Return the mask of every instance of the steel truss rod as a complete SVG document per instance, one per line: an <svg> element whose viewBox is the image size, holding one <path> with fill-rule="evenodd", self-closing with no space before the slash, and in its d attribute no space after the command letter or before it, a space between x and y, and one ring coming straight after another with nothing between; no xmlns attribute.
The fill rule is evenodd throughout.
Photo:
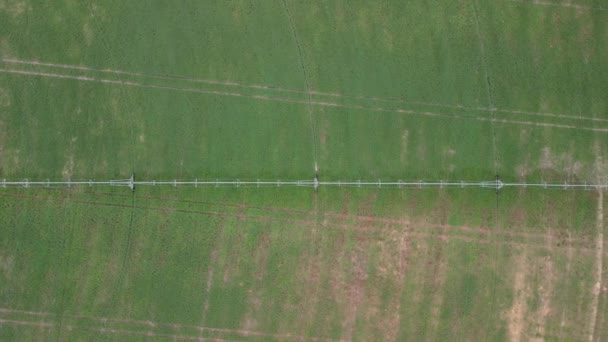
<svg viewBox="0 0 608 342"><path fill-rule="evenodd" d="M597 189L603 190L608 189L608 183L551 183L545 182L539 183L503 182L499 179L491 181L425 181L421 180L413 181L385 181L381 180L371 181L353 180L343 181L321 181L316 177L310 180L190 180L136 180L133 175L130 179L99 181L92 180L64 181L34 181L26 179L18 181L8 181L4 179L0 184L3 188L12 187L21 187L25 188L36 187L112 186L124 186L133 189L139 186L171 186L218 187L222 186L243 187L286 187L290 186L301 187L311 187L316 189L320 187L366 187L389 188L477 188L488 188L498 190L507 187L523 188L580 189L588 190Z"/></svg>

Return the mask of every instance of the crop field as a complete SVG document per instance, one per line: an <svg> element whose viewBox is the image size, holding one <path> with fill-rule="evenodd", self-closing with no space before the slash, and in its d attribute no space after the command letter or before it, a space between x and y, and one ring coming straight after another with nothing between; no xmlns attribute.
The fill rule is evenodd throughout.
<svg viewBox="0 0 608 342"><path fill-rule="evenodd" d="M608 6L601 0L235 1L82 1L0 0L0 180L107 180L128 178L133 172L139 180L312 180L316 173L322 181L494 181L563 184L608 184ZM603 234L608 221L605 189L479 188L318 187L164 186L116 187L87 185L71 187L0 187L0 340L5 341L183 341L392 341L499 340L600 341L608 339L608 251Z"/></svg>

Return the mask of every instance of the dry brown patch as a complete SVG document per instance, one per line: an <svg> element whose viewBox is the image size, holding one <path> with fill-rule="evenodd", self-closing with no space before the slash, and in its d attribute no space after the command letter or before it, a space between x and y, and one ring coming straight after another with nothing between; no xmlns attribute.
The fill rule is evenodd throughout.
<svg viewBox="0 0 608 342"><path fill-rule="evenodd" d="M416 156L417 160L421 162L426 162L427 152L426 144L421 143L419 144L415 144L417 145L416 152ZM422 136L424 136L424 133L425 135L424 129L421 128L421 132L417 132Z"/></svg>
<svg viewBox="0 0 608 342"><path fill-rule="evenodd" d="M361 35L361 36L365 42L370 41L370 32L372 32L371 27L373 24L371 19L370 10L365 8L361 8L356 15L356 22L358 30L357 30Z"/></svg>
<svg viewBox="0 0 608 342"><path fill-rule="evenodd" d="M340 1L335 1L331 3L335 6L333 11L334 17L333 19L335 23L335 27L336 31L344 31L350 28L350 26L348 23L348 19L349 14L344 12L349 10L350 6L346 5Z"/></svg>
<svg viewBox="0 0 608 342"><path fill-rule="evenodd" d="M303 290L302 301L298 309L301 314L301 323L299 327L304 330L314 322L317 306L320 299L319 293L319 289L321 282L321 266L322 268L321 260L322 256L314 253L310 255L303 256L300 264L302 264L302 272L298 272L298 277L304 285ZM320 326L318 331L324 331Z"/></svg>
<svg viewBox="0 0 608 342"><path fill-rule="evenodd" d="M569 181L576 181L579 179L584 178L584 165L582 162L575 159L572 152L564 152L560 154L553 153L549 147L545 147L541 150L541 154L538 167L542 171L555 171L566 176Z"/></svg>
<svg viewBox="0 0 608 342"><path fill-rule="evenodd" d="M212 252L207 273L203 304L202 307L202 312L200 322L201 326L204 326L209 308L209 298L214 279L215 267L219 253L218 249L222 241L224 228L223 221L220 225L220 234Z"/></svg>
<svg viewBox="0 0 608 342"><path fill-rule="evenodd" d="M445 152L447 156L451 158L455 156L456 152L454 149L450 148L448 148Z"/></svg>
<svg viewBox="0 0 608 342"><path fill-rule="evenodd" d="M521 130L520 128L519 140L519 144L522 145L527 145L529 142L531 131L529 128L522 128Z"/></svg>
<svg viewBox="0 0 608 342"><path fill-rule="evenodd" d="M107 14L105 8L98 6L98 4L92 3L89 7L90 16L96 20L97 21L103 21L107 20Z"/></svg>
<svg viewBox="0 0 608 342"><path fill-rule="evenodd" d="M434 265L432 267L432 271L428 274L432 277L430 286L432 287L433 291L430 310L430 336L429 340L435 340L439 328L441 309L444 299L444 288L447 276L447 261L443 255L443 244L440 243L436 245L437 250L433 258Z"/></svg>
<svg viewBox="0 0 608 342"><path fill-rule="evenodd" d="M391 341L397 341L400 327L401 317L401 295L409 262L409 241L406 231L392 231L385 233L385 239L376 242L378 253L376 268L378 279L393 285L395 290L387 307L382 307L379 303L380 294L378 294L377 305L373 306L375 301L370 302L372 310L367 313L368 319L374 321L373 325L377 327L382 340Z"/></svg>
<svg viewBox="0 0 608 342"><path fill-rule="evenodd" d="M536 329L532 332L532 336L536 336L535 338L531 338L531 340L542 341L546 335L546 325L547 317L552 316L552 306L551 299L553 295L556 279L555 266L553 261L550 256L544 258L541 264L541 273L544 279L538 289L540 297L540 304L538 308L531 319L535 323ZM548 242L549 248L552 245Z"/></svg>
<svg viewBox="0 0 608 342"><path fill-rule="evenodd" d="M259 325L257 318L261 313L262 304L262 300L260 296L253 291L249 291L249 295L247 300L248 304L248 310L241 321L240 326L240 330L252 331L256 331Z"/></svg>
<svg viewBox="0 0 608 342"><path fill-rule="evenodd" d="M564 172L570 180L576 179L580 176L583 167L581 162L574 159L572 155L573 154L565 153L561 155L559 162L560 164L560 171Z"/></svg>
<svg viewBox="0 0 608 342"><path fill-rule="evenodd" d="M510 214L510 224L514 226L519 226L523 225L524 221L525 223L527 218L527 213L526 209L518 206L513 209Z"/></svg>
<svg viewBox="0 0 608 342"><path fill-rule="evenodd" d="M506 314L508 330L508 334L510 341L520 341L524 340L524 336L526 323L525 319L527 311L527 301L529 297L529 290L526 284L526 279L529 269L527 257L526 253L517 253L515 261L514 280L513 289L514 297L512 305Z"/></svg>
<svg viewBox="0 0 608 342"><path fill-rule="evenodd" d="M389 279L393 279L397 280L402 279L405 273L408 262L408 246L409 242L405 232L390 230L384 234L385 239L376 241L376 245L378 249L378 255L379 259L376 267L377 275L382 278Z"/></svg>
<svg viewBox="0 0 608 342"><path fill-rule="evenodd" d="M329 127L329 123L327 119L323 118L320 125L319 126L319 134L320 150L321 158L324 160L328 158L329 156L329 152L327 148L328 136Z"/></svg>
<svg viewBox="0 0 608 342"><path fill-rule="evenodd" d="M91 45L94 39L94 32L90 22L86 21L83 25L82 32L84 40L87 46Z"/></svg>
<svg viewBox="0 0 608 342"><path fill-rule="evenodd" d="M240 26L242 23L242 17L243 13L242 8L241 6L235 6L232 11L232 20L233 24Z"/></svg>
<svg viewBox="0 0 608 342"><path fill-rule="evenodd" d="M368 277L367 270L368 264L367 249L363 246L363 242L359 240L354 250L348 254L348 258L352 273L349 275L350 279L346 287L346 293L348 297L346 301L345 316L342 323L342 334L341 339L346 340L352 340L354 333L356 320L360 306L363 302L365 295L365 284Z"/></svg>
<svg viewBox="0 0 608 342"><path fill-rule="evenodd" d="M66 162L63 167L62 174L63 178L68 180L72 178L74 166L74 155L69 155Z"/></svg>
<svg viewBox="0 0 608 342"><path fill-rule="evenodd" d="M0 55L5 58L6 58L13 55L12 50L13 52L13 50L10 45L8 39L7 39L4 37L0 37Z"/></svg>
<svg viewBox="0 0 608 342"><path fill-rule="evenodd" d="M346 272L344 271L345 255L344 246L345 240L342 234L338 235L335 240L328 256L323 256L322 242L322 237L317 237L317 230L314 225L311 232L312 246L314 246L309 252L301 256L299 264L302 271L297 274L300 281L305 285L301 293L302 299L298 309L301 313L301 323L299 327L304 333L311 324L315 324L318 304L323 299L320 293L323 275L327 275L331 285L331 295L330 300L343 304L348 300L342 295L348 283ZM349 211L350 193L344 193L341 213L335 213L333 222L341 224L345 224L349 217ZM316 329L320 332L332 330L332 324L331 320L326 320L321 325L317 325ZM318 218L318 201L316 195L314 198L315 210L311 214ZM336 265L329 265L323 262L325 260L336 260ZM319 224L324 225L329 224L327 217Z"/></svg>
<svg viewBox="0 0 608 342"><path fill-rule="evenodd" d="M5 12L9 14L13 19L15 19L23 15L26 11L31 11L32 7L26 1L8 0L0 0L0 12Z"/></svg>
<svg viewBox="0 0 608 342"><path fill-rule="evenodd" d="M1 120L0 123L0 174L4 173L4 167L5 163L4 162L4 147L6 143L6 132L4 124Z"/></svg>
<svg viewBox="0 0 608 342"><path fill-rule="evenodd" d="M259 280L263 279L266 276L268 259L270 250L270 242L271 242L269 234L264 234L260 239L254 255L255 264L257 268L256 277Z"/></svg>
<svg viewBox="0 0 608 342"><path fill-rule="evenodd" d="M528 174L529 174L529 170L526 165L518 165L516 168L516 173L520 182L525 182L525 180Z"/></svg>
<svg viewBox="0 0 608 342"><path fill-rule="evenodd" d="M74 159L74 155L75 145L78 139L77 137L73 137L70 139L70 143L68 148L66 151L66 161L62 170L62 175L64 179L69 180L72 178L74 171L75 164Z"/></svg>
<svg viewBox="0 0 608 342"><path fill-rule="evenodd" d="M594 165L592 176L593 181L597 182L598 183L607 183L608 181L608 160L604 160L601 155L600 156L598 151L598 153Z"/></svg>
<svg viewBox="0 0 608 342"><path fill-rule="evenodd" d="M583 61L587 64L594 53L593 34L594 27L593 23L592 16L590 16L588 11L580 10L575 11L576 15L577 22L582 24L577 34L576 41L580 52L582 53Z"/></svg>
<svg viewBox="0 0 608 342"><path fill-rule="evenodd" d="M385 27L382 31L382 37L381 41L386 49L387 49L389 53L393 51L394 45L394 38L393 34L390 30Z"/></svg>
<svg viewBox="0 0 608 342"><path fill-rule="evenodd" d="M408 151L409 143L409 132L406 128L402 133L401 140L401 147L400 160L402 164L406 164L407 162Z"/></svg>
<svg viewBox="0 0 608 342"><path fill-rule="evenodd" d="M443 165L447 168L448 172L452 173L455 169L455 165L453 164L454 158L456 154L456 150L455 150L451 148L446 148L443 150L442 157L442 161Z"/></svg>
<svg viewBox="0 0 608 342"><path fill-rule="evenodd" d="M350 192L346 192L343 197L342 205L342 209L341 213L343 220L341 221L345 222L349 214L348 213L350 201Z"/></svg>
<svg viewBox="0 0 608 342"><path fill-rule="evenodd" d="M0 267L2 271L7 278L11 275L14 265L14 258L11 256L0 255Z"/></svg>
<svg viewBox="0 0 608 342"><path fill-rule="evenodd" d="M9 90L5 88L0 87L0 107L9 107L11 104L11 95Z"/></svg>
<svg viewBox="0 0 608 342"><path fill-rule="evenodd" d="M566 165L565 171L569 179L574 180L576 180L581 175L583 168L583 164L579 161L572 161L572 162Z"/></svg>
<svg viewBox="0 0 608 342"><path fill-rule="evenodd" d="M539 168L545 170L549 170L554 169L555 166L554 161L552 154L552 153L549 147L544 147L541 151L541 157L539 163Z"/></svg>
<svg viewBox="0 0 608 342"><path fill-rule="evenodd" d="M344 278L348 278L347 284L338 291L342 292L346 287L346 293L347 297L344 304L345 308L344 318L342 322L342 340L352 340L355 329L355 325L359 310L365 297L366 285L368 278L368 268L369 238L366 232L373 229L373 223L368 221L361 222L365 232L357 234L355 247L346 255L349 274ZM378 195L374 194L362 201L359 210L359 214L363 216L375 216L373 208Z"/></svg>
<svg viewBox="0 0 608 342"><path fill-rule="evenodd" d="M400 328L401 318L401 298L398 294L400 291L393 296L389 305L385 309L385 315L379 324L379 329L382 333L382 340L389 341L397 341Z"/></svg>

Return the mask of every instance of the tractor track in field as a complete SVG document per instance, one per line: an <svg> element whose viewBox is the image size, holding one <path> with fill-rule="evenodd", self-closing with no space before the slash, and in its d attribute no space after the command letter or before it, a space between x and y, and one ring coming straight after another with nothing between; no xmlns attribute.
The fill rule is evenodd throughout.
<svg viewBox="0 0 608 342"><path fill-rule="evenodd" d="M381 222L379 227L374 227L371 231L369 225L364 225L324 222L319 222L314 219L298 219L224 212L187 209L179 209L174 207L160 206L132 206L128 204L75 200L70 201L74 204L117 207L127 209L149 210L163 212L175 212L213 217L236 218L242 220L271 223L283 222L305 227L316 228L335 229L345 231L372 233L379 233L389 231L402 232L414 237L425 238L437 238L443 241L455 240L465 242L484 244L490 244L494 242L489 238L494 234L500 234L504 237L509 238L517 237L525 239L534 239L538 241L512 241L508 239L503 239L495 242L504 245L528 247L543 250L547 248L547 239L552 240L556 238L545 234L522 233L518 232L515 236L513 232L501 231L494 231L488 228L476 228L465 226L452 226L444 224L436 224L420 222L414 222L407 220L396 220L391 223ZM587 241L583 239L576 240L569 239L567 245L572 247L572 242L579 242L579 246L575 248L579 253L592 253L596 251L591 247L585 247ZM0 194L0 196L13 198L56 201L58 199L41 196L37 196ZM566 251L566 243L556 249ZM464 234L474 234L483 235L484 237L472 235L468 236ZM407 229L398 229L404 227L408 225ZM417 228L416 225L425 225ZM463 235L452 234L457 232Z"/></svg>
<svg viewBox="0 0 608 342"><path fill-rule="evenodd" d="M496 110L493 91L492 90L492 85L490 73L490 68L486 60L484 38L480 28L480 23L479 14L477 8L476 0L471 2L473 8L476 32L479 44L480 56L480 62L481 66L484 71L484 76L488 101L488 106L490 109L491 126L492 154L494 174L498 175L498 162L495 121L496 119Z"/></svg>
<svg viewBox="0 0 608 342"><path fill-rule="evenodd" d="M0 58L0 62L11 64L17 64L31 66L41 66L86 72L93 72L117 75L123 75L135 77L165 80L171 80L187 82L248 89L297 94L305 96L309 94L313 96L352 100L361 100L370 102L399 103L403 104L436 107L460 110L469 110L487 112L493 112L520 115L535 116L585 121L608 122L608 119L603 118L578 116L546 112L537 112L500 108L478 107L473 107L456 104L449 104L432 102L409 100L397 98L344 94L335 92L328 92L309 89L308 91L281 87L269 85L251 84L211 79L194 78L175 75L146 73L103 68L97 68L86 66L51 63L10 58Z"/></svg>
<svg viewBox="0 0 608 342"><path fill-rule="evenodd" d="M124 332L124 335L140 335L144 336L172 338L184 340L196 340L201 341L216 340L216 337L204 337L191 335L161 334L156 333L150 329L190 330L192 332L201 333L212 333L230 335L236 335L244 337L266 337L280 339L318 341L334 341L331 339L290 334L270 333L240 329L217 328L202 326L167 323L145 320L124 319L70 314L64 314L63 317L75 320L81 323L86 321L104 324L103 328L91 327L86 327L75 325L63 325L66 330L87 330L99 332L114 333L119 333ZM18 318L24 316L49 318L58 318L60 315L49 312L20 310L0 307L0 316L18 316ZM44 321L40 322L35 322L27 320L0 317L0 323L34 326L44 328L55 328L59 325L55 322ZM106 323L112 323L118 325L128 325L132 329L139 327L149 329L148 331L132 330L119 330L105 327Z"/></svg>
<svg viewBox="0 0 608 342"><path fill-rule="evenodd" d="M304 61L304 56L293 18L288 7L286 0L282 0L283 7L286 15L297 50L299 64L303 75L307 98L308 103L307 107L310 121L313 150L313 161L316 169L318 161L317 157L318 153L317 142L318 144L318 135L315 122L312 96L310 90L311 89L310 80Z"/></svg>
<svg viewBox="0 0 608 342"><path fill-rule="evenodd" d="M579 125L542 122L526 120L497 118L493 114L491 117L470 115L441 113L437 112L385 107L376 105L372 106L352 104L345 104L336 102L309 100L296 98L280 97L247 93L188 87L177 87L140 82L118 80L81 75L79 76L19 69L14 69L0 68L0 73L74 80L86 82L145 88L169 91L174 91L188 93L245 98L267 101L304 104L325 107L345 108L349 109L390 113L432 117L451 119L467 120L471 120L483 122L530 126L564 129L597 132L608 132L608 127L579 126ZM524 115L531 112L519 111L518 113ZM491 113L496 114L499 110L491 109ZM507 112L503 110L500 112Z"/></svg>
<svg viewBox="0 0 608 342"><path fill-rule="evenodd" d="M421 223L418 221L405 219L382 217L334 212L328 212L320 213L315 210L306 210L276 207L250 205L239 203L211 202L179 199L167 197L139 196L140 199L155 200L166 202L171 201L175 203L184 203L208 206L211 207L225 207L239 209L274 212L307 216L311 218L323 217L328 218L332 218L343 221L349 219L364 222L404 226ZM549 240L556 239L556 237L545 233L528 233L524 231L532 228L524 226L518 226L516 230L494 232L491 228L483 226L476 227L461 225L435 224L431 222L426 222L426 224L441 228L452 229L485 234L496 233L508 236L513 236L525 238ZM114 197L129 197L126 195L113 193L93 192L93 194ZM587 243L587 239L573 238L569 236L564 242L570 243L574 242Z"/></svg>
<svg viewBox="0 0 608 342"><path fill-rule="evenodd" d="M104 311L104 316L109 316L109 315L115 304L118 296L119 288L123 283L125 274L128 266L129 258L131 254L131 249L133 242L133 225L135 213L136 205L135 195L133 192L132 195L131 204L126 206L130 209L130 214L129 223L127 229L127 234L123 256L120 266L119 273L114 284L113 291L110 302Z"/></svg>
<svg viewBox="0 0 608 342"><path fill-rule="evenodd" d="M129 336L141 336L152 337L169 338L175 340L206 341L233 341L235 340L230 340L215 338L202 338L194 336L185 335L163 334L155 333L151 331L137 331L120 329L104 328L83 327L72 325L67 325L60 326L58 323L42 321L34 322L23 320L9 320L0 318L0 323L14 325L35 327L45 329L54 329L58 330L63 329L68 331L77 330L101 333L102 334Z"/></svg>
<svg viewBox="0 0 608 342"><path fill-rule="evenodd" d="M208 269L206 275L206 282L203 294L204 294L203 301L201 308L200 325L204 326L208 313L210 300L209 299L213 282L215 272L215 268L219 251L220 245L223 239L224 235L225 220L222 218L220 218L218 224L220 232L219 233L217 239L214 243L214 246L211 252L209 264ZM201 335L203 332L201 330Z"/></svg>
<svg viewBox="0 0 608 342"><path fill-rule="evenodd" d="M307 224L313 222L313 218L319 216L315 211L311 211L276 207L265 207L231 203L220 203L184 200L180 200L173 198L142 196L138 196L139 199L158 200L164 202L171 201L194 204L201 204L210 206L231 207L239 209L258 210L274 212L279 212L291 214L300 214L309 216L309 220L298 218L290 218L256 215L250 215L226 212L184 209L179 209L172 206L153 207L147 206L135 207L139 209L145 209L161 211L174 211L181 212L207 214L211 216L230 217L235 217L241 219L253 219L258 218L262 220L272 220ZM482 226L478 227L459 225L452 225L392 218L358 215L353 215L341 213L330 212L321 214L321 216L334 218L342 221L349 219L355 220L359 222L368 222L382 224L389 226L407 226L419 224L425 224L431 229L438 229L457 230L469 233L477 233L487 235L496 233L511 237L518 237L530 239L553 240L557 238L543 233L530 233L518 231L503 231L495 232L491 228ZM96 205L116 206L126 208L131 206L119 203L88 201L77 201L73 203ZM0 194L0 196L8 197L29 198L40 200L55 200L51 197L28 195L14 195ZM571 242L586 243L589 241L582 239L569 237L564 242L573 243ZM319 226L336 225L331 222L319 222ZM94 193L98 195L114 196L115 194L105 193ZM358 227L347 224L339 224L340 227ZM115 195L121 197L131 197L125 195ZM517 227L521 229L526 229L529 227Z"/></svg>
<svg viewBox="0 0 608 342"><path fill-rule="evenodd" d="M595 260L594 281L592 292L593 297L592 298L591 309L589 321L589 341L595 341L598 318L598 312L600 296L602 291L603 262L604 252L604 234L603 236L604 224L603 197L603 191L598 191L598 203L596 211L596 233Z"/></svg>
<svg viewBox="0 0 608 342"><path fill-rule="evenodd" d="M608 7L601 7L579 4L571 2L553 2L537 0L506 0L510 2L526 5L537 6L546 6L557 7L572 8L581 10L598 11L604 11L608 10Z"/></svg>

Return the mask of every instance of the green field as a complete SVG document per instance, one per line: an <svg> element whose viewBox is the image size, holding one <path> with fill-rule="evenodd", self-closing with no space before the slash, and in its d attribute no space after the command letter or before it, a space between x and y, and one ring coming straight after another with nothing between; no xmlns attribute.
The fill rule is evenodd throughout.
<svg viewBox="0 0 608 342"><path fill-rule="evenodd" d="M135 172L139 179L311 180L317 164L321 180L493 180L497 174L506 182L608 182L608 8L599 0L556 1L462 0L394 1L179 1L0 1L0 180L123 179ZM73 187L68 189L0 188L0 341L183 340L260 341L275 340L445 341L524 340L608 340L608 250L604 249L605 192L506 188L497 194L491 189L310 188L268 187L140 187L133 193L124 187Z"/></svg>

